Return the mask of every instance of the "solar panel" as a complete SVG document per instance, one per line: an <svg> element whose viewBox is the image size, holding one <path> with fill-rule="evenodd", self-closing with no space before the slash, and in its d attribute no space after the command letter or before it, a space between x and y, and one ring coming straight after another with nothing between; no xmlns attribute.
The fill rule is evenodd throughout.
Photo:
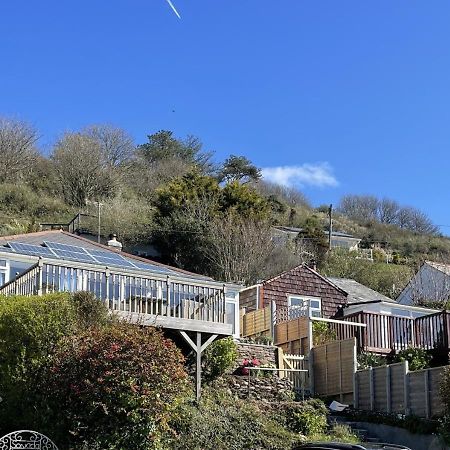
<svg viewBox="0 0 450 450"><path fill-rule="evenodd" d="M86 251L90 254L94 256L100 256L104 257L113 258L123 259L123 256L120 255L113 252L111 252L100 250L90 249L86 249Z"/></svg>
<svg viewBox="0 0 450 450"><path fill-rule="evenodd" d="M47 257L55 257L54 253L48 248L36 245L29 244L17 242L8 242L9 247L16 253L27 255Z"/></svg>
<svg viewBox="0 0 450 450"><path fill-rule="evenodd" d="M63 259L65 259L80 262L93 263L97 262L91 256L86 253L75 252L71 251L63 250L54 250L57 256Z"/></svg>
<svg viewBox="0 0 450 450"><path fill-rule="evenodd" d="M133 261L133 265L142 270L148 270L153 272L168 273L166 274L173 273L177 273L167 268L159 266L141 262L137 261Z"/></svg>
<svg viewBox="0 0 450 450"><path fill-rule="evenodd" d="M87 254L87 250L85 248L64 244L53 242L48 241L44 241L44 244L49 248L55 250L67 251L72 252L78 253Z"/></svg>
<svg viewBox="0 0 450 450"><path fill-rule="evenodd" d="M130 263L130 262L123 258L120 259L116 258L111 258L99 256L95 255L95 260L102 264L111 265L120 267L135 268L134 265Z"/></svg>

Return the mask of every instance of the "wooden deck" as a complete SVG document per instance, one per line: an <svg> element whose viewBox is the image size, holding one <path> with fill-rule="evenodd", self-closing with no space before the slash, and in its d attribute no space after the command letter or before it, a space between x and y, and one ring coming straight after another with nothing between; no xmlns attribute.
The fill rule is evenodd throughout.
<svg viewBox="0 0 450 450"><path fill-rule="evenodd" d="M343 321L365 323L367 328L357 329L343 325L330 324L338 339L345 339L356 336L359 350L382 354L400 351L411 347L439 351L443 353L449 353L450 311L441 311L434 314L423 316L416 319L368 312L358 312L343 318Z"/></svg>
<svg viewBox="0 0 450 450"><path fill-rule="evenodd" d="M206 280L202 281L180 277L169 277L118 269L111 269L67 261L63 263L40 259L39 262L15 279L0 287L0 295L40 295L56 292L66 292L89 291L105 302L110 310L126 320L148 326L157 326L174 330L200 332L226 336L232 334L232 326L226 322L225 289L223 284Z"/></svg>

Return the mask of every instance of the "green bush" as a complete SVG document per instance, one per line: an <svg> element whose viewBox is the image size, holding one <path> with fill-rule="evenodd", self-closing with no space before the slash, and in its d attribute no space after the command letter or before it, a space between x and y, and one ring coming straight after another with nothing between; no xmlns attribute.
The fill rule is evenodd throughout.
<svg viewBox="0 0 450 450"><path fill-rule="evenodd" d="M150 327L141 327L124 323L114 323L101 328L92 328L72 336L59 346L44 372L38 387L43 396L43 402L40 428L64 447L98 449L104 450L121 449L160 449L162 435L169 431L168 422L172 411L187 391L187 376L183 366L184 359L178 348L159 331Z"/></svg>
<svg viewBox="0 0 450 450"><path fill-rule="evenodd" d="M317 322L313 322L313 340L314 346L325 344L332 341L336 341L336 333L334 330L330 329L329 325L325 322L319 322L315 321Z"/></svg>
<svg viewBox="0 0 450 450"><path fill-rule="evenodd" d="M371 353L370 353L363 352L358 355L357 360L359 369L365 369L373 367L385 366L386 364L386 359L382 356Z"/></svg>
<svg viewBox="0 0 450 450"><path fill-rule="evenodd" d="M205 368L205 374L208 378L213 379L224 374L229 370L234 367L238 355L237 350L237 346L232 337L228 337L214 342L206 349L203 360Z"/></svg>
<svg viewBox="0 0 450 450"><path fill-rule="evenodd" d="M409 366L409 370L413 371L428 368L432 358L430 354L428 354L426 350L419 348L409 348L400 351L394 358L394 362L408 361Z"/></svg>
<svg viewBox="0 0 450 450"><path fill-rule="evenodd" d="M46 363L53 350L60 340L74 330L75 320L73 307L68 294L55 294L39 297L3 297L0 301L0 395L3 399L0 410L0 427L7 431L27 426L33 412L29 405L34 400L36 379L39 375L42 365Z"/></svg>
<svg viewBox="0 0 450 450"><path fill-rule="evenodd" d="M306 436L314 435L323 433L326 429L327 425L327 410L325 405L321 400L315 399L310 399L299 404L301 406L290 413L287 418L287 425L291 430Z"/></svg>
<svg viewBox="0 0 450 450"><path fill-rule="evenodd" d="M111 321L113 317L109 314L108 309L104 302L96 298L94 294L86 291L82 291L73 294L71 301L74 309L76 325L79 329L86 329L92 326L101 326L106 324Z"/></svg>
<svg viewBox="0 0 450 450"><path fill-rule="evenodd" d="M175 450L240 450L244 449L253 450L285 450L300 442L300 437L295 433L285 428L269 410L271 405L251 401L239 400L223 391L212 387L204 391L199 407L191 403L185 403L180 406L172 419L171 424L176 431L177 435L167 440L167 448Z"/></svg>

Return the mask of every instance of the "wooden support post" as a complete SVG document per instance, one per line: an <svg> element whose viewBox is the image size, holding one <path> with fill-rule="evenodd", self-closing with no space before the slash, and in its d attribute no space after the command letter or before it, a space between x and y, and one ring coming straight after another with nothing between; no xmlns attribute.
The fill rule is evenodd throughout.
<svg viewBox="0 0 450 450"><path fill-rule="evenodd" d="M184 331L179 331L180 334L196 354L196 400L199 401L201 396L201 357L204 350L217 338L217 334L212 335L202 344L202 332L196 332L196 342L194 342L188 334Z"/></svg>
<svg viewBox="0 0 450 450"><path fill-rule="evenodd" d="M201 332L196 332L196 348L197 346L196 355L196 397L197 403L200 399L201 395L201 346L202 348L201 341Z"/></svg>
<svg viewBox="0 0 450 450"><path fill-rule="evenodd" d="M281 347L277 347L277 365L279 369L284 369L284 353L282 348ZM278 374L279 378L284 378L285 371L279 371Z"/></svg>
<svg viewBox="0 0 450 450"><path fill-rule="evenodd" d="M354 391L353 396L353 407L356 409L360 408L359 407L359 386L358 373L356 370L353 375L353 387Z"/></svg>
<svg viewBox="0 0 450 450"><path fill-rule="evenodd" d="M276 311L276 305L275 301L271 301L270 308L270 334L272 338L273 342L275 342L275 331Z"/></svg>

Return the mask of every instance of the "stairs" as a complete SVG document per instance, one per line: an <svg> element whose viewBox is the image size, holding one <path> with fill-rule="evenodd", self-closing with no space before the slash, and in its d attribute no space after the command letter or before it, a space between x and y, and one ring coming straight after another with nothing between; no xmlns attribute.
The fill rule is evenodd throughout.
<svg viewBox="0 0 450 450"><path fill-rule="evenodd" d="M378 438L370 435L368 431L360 426L358 422L351 421L346 418L342 416L336 415L331 415L329 421L330 419L330 424L336 424L345 425L349 427L355 435L356 435L364 442L376 444L383 442Z"/></svg>

